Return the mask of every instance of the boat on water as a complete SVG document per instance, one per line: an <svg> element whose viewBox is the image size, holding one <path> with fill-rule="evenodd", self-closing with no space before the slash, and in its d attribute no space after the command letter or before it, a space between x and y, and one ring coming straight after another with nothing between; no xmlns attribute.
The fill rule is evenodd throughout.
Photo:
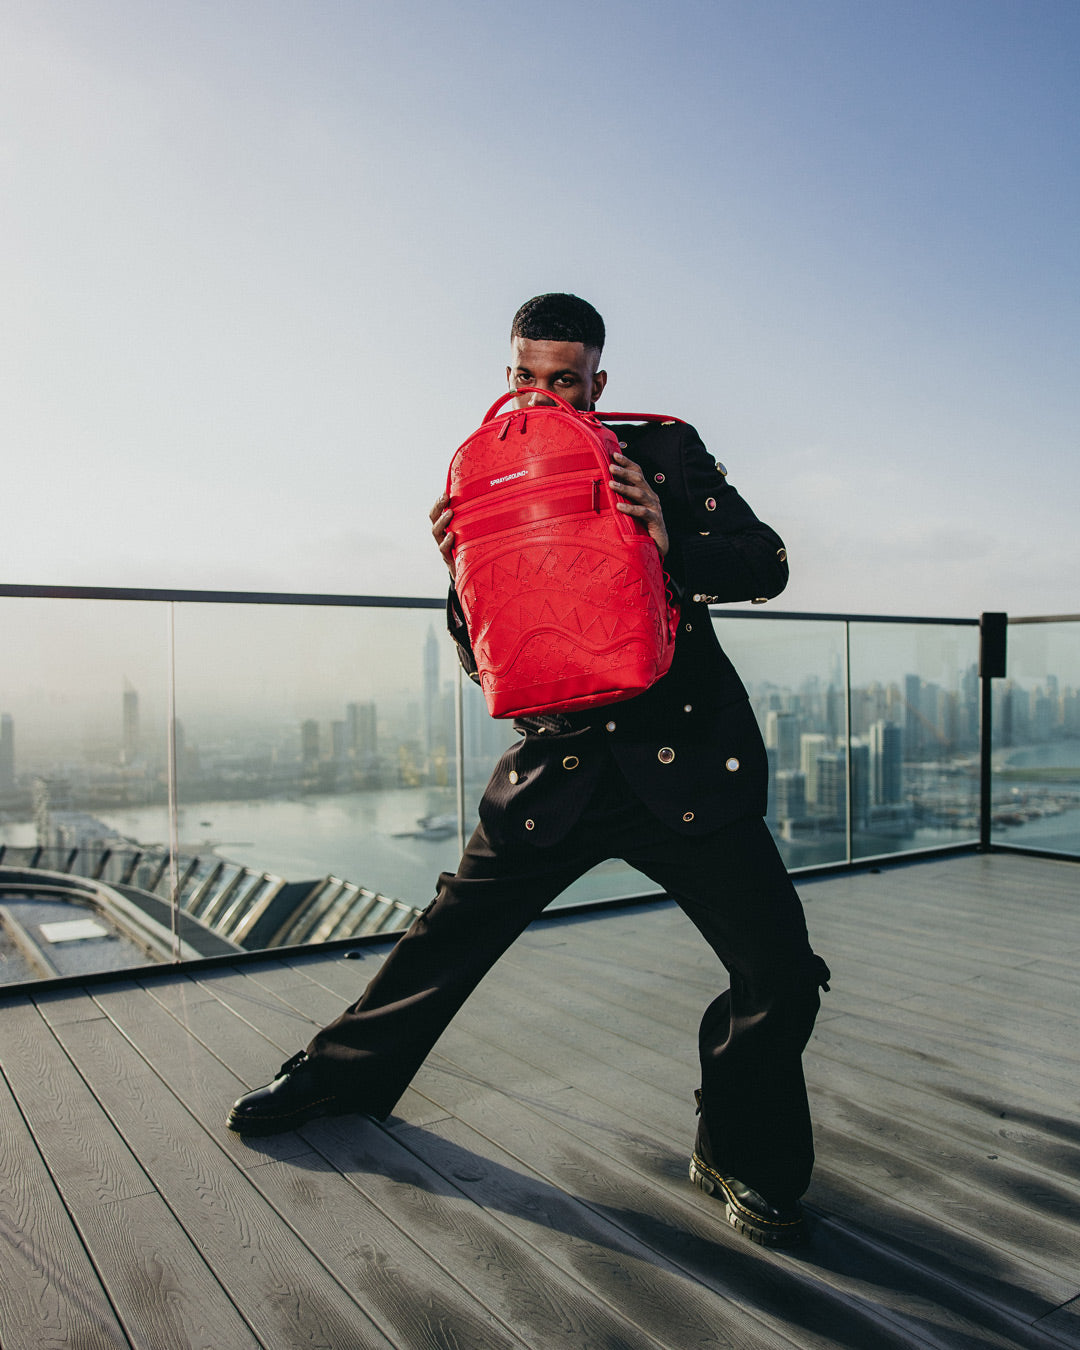
<svg viewBox="0 0 1080 1350"><path fill-rule="evenodd" d="M417 828L413 830L395 832L393 838L414 838L430 840L443 840L455 834L457 830L457 815L452 813L422 816L416 819Z"/></svg>

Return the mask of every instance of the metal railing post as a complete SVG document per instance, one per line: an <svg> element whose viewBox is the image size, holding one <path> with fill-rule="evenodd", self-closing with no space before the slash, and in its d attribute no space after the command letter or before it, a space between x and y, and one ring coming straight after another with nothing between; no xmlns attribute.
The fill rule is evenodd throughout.
<svg viewBox="0 0 1080 1350"><path fill-rule="evenodd" d="M459 854L463 854L465 847L465 770L464 741L463 670L459 661L456 666L455 730L456 752L456 801Z"/></svg>
<svg viewBox="0 0 1080 1350"><path fill-rule="evenodd" d="M980 635L979 672L980 680L980 852L990 852L992 838L992 679L1006 676L1007 652L1007 614L1003 612L983 612L979 619Z"/></svg>
<svg viewBox="0 0 1080 1350"><path fill-rule="evenodd" d="M851 658L850 621L844 620L844 667L845 749L846 763L845 860L849 865L853 860L853 846L854 822L853 801L854 777L852 743Z"/></svg>

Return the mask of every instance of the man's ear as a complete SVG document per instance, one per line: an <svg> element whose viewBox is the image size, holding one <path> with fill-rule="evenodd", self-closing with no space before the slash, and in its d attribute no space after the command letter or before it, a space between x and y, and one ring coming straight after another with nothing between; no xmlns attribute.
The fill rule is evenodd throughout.
<svg viewBox="0 0 1080 1350"><path fill-rule="evenodd" d="M599 399L606 385L608 376L606 370L598 370L593 377L591 397L593 404Z"/></svg>
<svg viewBox="0 0 1080 1350"><path fill-rule="evenodd" d="M506 369L506 379L508 390L513 388L511 381L512 379L512 372L511 367L507 366Z"/></svg>

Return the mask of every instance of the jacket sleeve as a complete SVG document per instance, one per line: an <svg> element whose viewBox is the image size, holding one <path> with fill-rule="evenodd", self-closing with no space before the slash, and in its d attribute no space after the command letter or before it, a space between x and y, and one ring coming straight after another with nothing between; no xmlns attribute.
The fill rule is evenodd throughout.
<svg viewBox="0 0 1080 1350"><path fill-rule="evenodd" d="M694 429L683 423L678 456L679 483L676 492L664 494L665 517L671 545L664 564L683 596L716 603L769 599L783 592L788 580L787 554L781 538L758 518L727 479L725 469L709 455Z"/></svg>

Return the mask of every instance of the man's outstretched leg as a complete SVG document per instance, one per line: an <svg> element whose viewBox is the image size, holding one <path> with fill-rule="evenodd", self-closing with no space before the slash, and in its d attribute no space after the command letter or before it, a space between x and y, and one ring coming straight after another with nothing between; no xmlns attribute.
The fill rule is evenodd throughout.
<svg viewBox="0 0 1080 1350"><path fill-rule="evenodd" d="M557 894L598 860L593 848L575 848L572 837L554 849L518 848L493 850L481 825L470 839L456 874L442 873L435 899L403 935L359 1000L313 1038L307 1049L285 1063L272 1083L241 1096L228 1114L227 1127L241 1134L262 1135L288 1130L319 1116L356 1112L386 1118L454 1014L499 957Z"/></svg>

